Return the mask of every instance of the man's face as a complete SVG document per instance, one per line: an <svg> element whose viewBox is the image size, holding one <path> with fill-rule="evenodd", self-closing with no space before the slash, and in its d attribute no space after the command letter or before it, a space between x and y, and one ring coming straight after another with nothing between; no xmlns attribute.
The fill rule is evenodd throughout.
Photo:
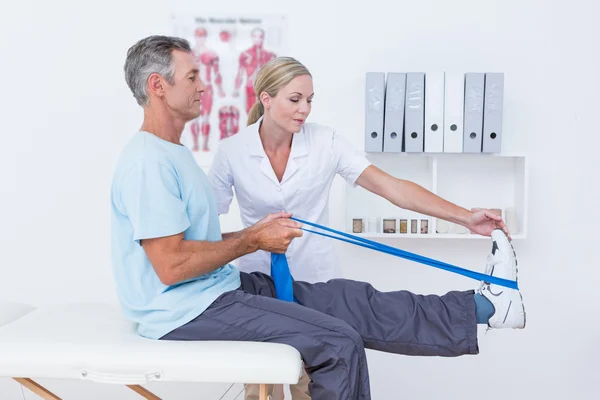
<svg viewBox="0 0 600 400"><path fill-rule="evenodd" d="M192 54L178 50L174 50L172 55L174 70L173 84L166 83L165 96L166 103L173 115L187 122L200 116L201 94L206 88L205 84L199 79L199 71Z"/></svg>

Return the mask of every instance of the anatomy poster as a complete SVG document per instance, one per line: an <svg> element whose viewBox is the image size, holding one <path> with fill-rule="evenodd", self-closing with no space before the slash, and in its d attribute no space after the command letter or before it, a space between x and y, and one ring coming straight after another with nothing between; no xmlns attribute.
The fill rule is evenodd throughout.
<svg viewBox="0 0 600 400"><path fill-rule="evenodd" d="M174 35L187 39L190 43L200 72L200 77L207 87L201 99L201 114L199 118L188 123L182 135L182 143L191 149L199 165L203 167L209 167L220 140L236 134L242 128L246 126L248 112L256 100L253 84L257 71L269 60L284 53L285 21L284 16L218 16L186 14L173 16Z"/></svg>

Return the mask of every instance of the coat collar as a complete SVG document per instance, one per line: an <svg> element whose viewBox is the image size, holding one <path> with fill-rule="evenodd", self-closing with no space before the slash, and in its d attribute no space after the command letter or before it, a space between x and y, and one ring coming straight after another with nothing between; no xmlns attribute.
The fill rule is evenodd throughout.
<svg viewBox="0 0 600 400"><path fill-rule="evenodd" d="M250 129L249 134L250 134L249 149L248 149L250 156L262 158L261 163L261 170L272 180L276 183L279 184L263 146L259 134L259 128L262 122L263 118L262 116L256 123L249 126ZM292 141L292 146L289 158L284 175L281 182L283 183L298 171L299 165L297 158L305 156L308 154L308 150L306 141L306 137L303 126L300 132L294 133Z"/></svg>
<svg viewBox="0 0 600 400"><path fill-rule="evenodd" d="M259 128L263 119L262 115L257 122L249 126L250 131L249 152L250 156L266 157L266 155L259 134ZM308 155L308 150L306 142L306 137L303 126L300 132L294 133L292 142L292 146L290 154L290 159Z"/></svg>

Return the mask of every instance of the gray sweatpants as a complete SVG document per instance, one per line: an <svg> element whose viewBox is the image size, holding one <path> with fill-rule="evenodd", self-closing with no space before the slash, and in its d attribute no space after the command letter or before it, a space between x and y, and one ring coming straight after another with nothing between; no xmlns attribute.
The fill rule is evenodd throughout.
<svg viewBox="0 0 600 400"><path fill-rule="evenodd" d="M406 291L380 292L367 283L341 279L337 279L324 283L294 282L293 288L297 303L286 302L275 299L274 285L270 276L260 273L248 274L241 272L241 288L221 295L202 315L164 336L161 340L219 340L272 342L288 344L297 349L303 358L305 368L312 381L309 386L313 400L363 400L371 398L365 348L399 354L419 356L456 356L478 353L476 315L473 291L460 292L454 291L441 296L433 295L417 295Z"/></svg>

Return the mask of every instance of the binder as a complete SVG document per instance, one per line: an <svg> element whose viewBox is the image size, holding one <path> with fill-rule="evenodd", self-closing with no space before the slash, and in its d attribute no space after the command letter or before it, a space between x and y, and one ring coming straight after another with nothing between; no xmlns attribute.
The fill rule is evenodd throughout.
<svg viewBox="0 0 600 400"><path fill-rule="evenodd" d="M425 74L425 117L424 140L424 151L431 153L439 153L443 152L444 113L444 105L445 77L444 72L429 72Z"/></svg>
<svg viewBox="0 0 600 400"><path fill-rule="evenodd" d="M463 151L463 130L464 118L463 114L464 106L464 73L450 72L446 72L445 77L445 91L444 130L444 152L451 153L459 153Z"/></svg>
<svg viewBox="0 0 600 400"><path fill-rule="evenodd" d="M384 108L385 98L385 73L381 72L366 72L365 99L365 152L383 152L383 147Z"/></svg>
<svg viewBox="0 0 600 400"><path fill-rule="evenodd" d="M483 121L484 91L485 77L485 73L467 73L465 76L465 90L464 113L464 122L463 151L466 153L481 153L482 149Z"/></svg>
<svg viewBox="0 0 600 400"><path fill-rule="evenodd" d="M405 152L423 152L424 148L424 96L425 74L417 72L407 73L406 78L405 116Z"/></svg>
<svg viewBox="0 0 600 400"><path fill-rule="evenodd" d="M501 153L503 110L504 86L504 73L485 73L485 79L484 102L483 129L483 146L482 151L485 153Z"/></svg>
<svg viewBox="0 0 600 400"><path fill-rule="evenodd" d="M402 152L402 148L404 128L405 89L406 87L406 74L391 72L387 74L385 101L384 132L383 147L383 152Z"/></svg>

